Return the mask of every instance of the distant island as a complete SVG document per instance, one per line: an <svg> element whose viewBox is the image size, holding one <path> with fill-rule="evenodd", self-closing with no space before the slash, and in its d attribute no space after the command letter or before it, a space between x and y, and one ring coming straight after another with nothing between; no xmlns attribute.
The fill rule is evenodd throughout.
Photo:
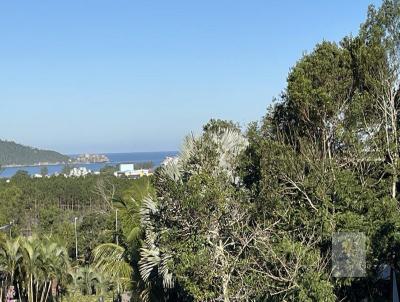
<svg viewBox="0 0 400 302"><path fill-rule="evenodd" d="M70 157L57 152L56 151L44 150L23 145L19 144L15 142L11 141L0 140L0 165L4 167L36 165L64 164L73 162Z"/></svg>
<svg viewBox="0 0 400 302"><path fill-rule="evenodd" d="M110 161L108 157L106 155L98 154L81 154L83 155L79 155L75 160L74 158L74 162L79 163L106 163Z"/></svg>

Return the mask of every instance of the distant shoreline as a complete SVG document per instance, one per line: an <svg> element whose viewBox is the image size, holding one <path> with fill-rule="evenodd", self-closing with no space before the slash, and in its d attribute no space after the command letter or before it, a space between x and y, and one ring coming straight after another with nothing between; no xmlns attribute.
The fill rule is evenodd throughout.
<svg viewBox="0 0 400 302"><path fill-rule="evenodd" d="M134 161L138 161L136 160L122 160L118 161L108 160L110 161L94 162L51 162L48 163L46 162L31 164L16 164L0 165L1 168L22 168L50 166L69 165L75 165L102 164L115 164L128 163ZM131 154L146 154L169 153L177 153L180 151L136 151L134 152L120 152L100 153L97 154L101 154L108 155ZM75 157L79 156L81 154L66 154L73 159Z"/></svg>
<svg viewBox="0 0 400 302"><path fill-rule="evenodd" d="M106 162L64 162L46 163L28 164L10 165L1 165L1 168L16 168L33 167L52 166L65 165L69 165L88 164L104 163L105 164L110 163L110 161Z"/></svg>
<svg viewBox="0 0 400 302"><path fill-rule="evenodd" d="M13 164L3 165L0 170L0 179L7 178L11 178L19 170L27 171L30 175L34 175L40 173L40 168L48 166L48 175L61 174L64 166L67 165L73 167L85 167L93 172L97 172L106 166L117 166L118 164L129 163L136 164L146 162L152 162L154 168L160 166L166 157L173 157L178 155L179 151L165 151L161 152L155 151L150 152L142 152L120 153L104 153L108 158L110 162L96 163L89 163L70 161L39 162L32 164Z"/></svg>

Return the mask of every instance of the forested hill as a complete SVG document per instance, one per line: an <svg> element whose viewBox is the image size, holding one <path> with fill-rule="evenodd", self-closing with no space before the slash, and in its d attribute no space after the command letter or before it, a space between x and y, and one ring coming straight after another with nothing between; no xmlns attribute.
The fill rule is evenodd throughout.
<svg viewBox="0 0 400 302"><path fill-rule="evenodd" d="M8 141L0 140L0 165L28 165L42 163L49 163L68 162L70 158L55 151L43 150L26 146L12 142Z"/></svg>

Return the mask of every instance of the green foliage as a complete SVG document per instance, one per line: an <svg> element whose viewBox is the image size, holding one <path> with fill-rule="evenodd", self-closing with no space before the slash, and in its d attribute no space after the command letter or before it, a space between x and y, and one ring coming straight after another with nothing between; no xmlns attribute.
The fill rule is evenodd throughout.
<svg viewBox="0 0 400 302"><path fill-rule="evenodd" d="M112 295L108 294L108 295L104 297L104 295L95 295L87 296L83 295L80 293L74 293L76 294L72 294L65 297L63 297L63 301L68 302L99 302L99 298L102 297L104 298L103 302L111 302L114 300L113 299Z"/></svg>
<svg viewBox="0 0 400 302"><path fill-rule="evenodd" d="M144 234L141 225L141 208L146 197L154 195L154 189L151 182L151 178L147 177L143 177L139 179L132 181L130 187L124 191L120 197L114 199L112 203L112 210L115 214L115 218L118 218L118 244L109 242L98 245L93 251L93 262L94 266L120 289L131 289L135 298L139 300L146 295L146 286L141 279L138 266L139 258L139 252L141 247Z"/></svg>
<svg viewBox="0 0 400 302"><path fill-rule="evenodd" d="M100 173L106 175L112 175L118 170L116 166L108 165L104 166L104 167L100 169Z"/></svg>
<svg viewBox="0 0 400 302"><path fill-rule="evenodd" d="M99 272L95 268L88 266L78 267L70 271L69 275L72 282L72 288L74 293L80 293L85 296L92 295L97 293L101 294L109 285L109 281Z"/></svg>
<svg viewBox="0 0 400 302"><path fill-rule="evenodd" d="M5 289L13 285L17 290L19 298L25 301L33 302L34 301L47 301L52 283L57 281L61 286L65 280L69 267L69 261L67 252L65 248L56 242L49 239L39 239L35 236L26 238L20 237L13 239L7 239L0 242L0 270L6 274L6 281L2 288L1 293L6 293Z"/></svg>
<svg viewBox="0 0 400 302"><path fill-rule="evenodd" d="M98 270L100 272L109 280L113 282L118 285L118 288L125 289L130 289L132 284L131 279L133 270L129 262L130 256L125 248L116 244L108 243L97 246L94 251L93 263Z"/></svg>
<svg viewBox="0 0 400 302"><path fill-rule="evenodd" d="M81 256L84 260L85 263L89 263L92 256L92 251L100 244L101 244L113 241L114 227L114 221L112 215L106 215L98 213L92 213L84 216L78 226L77 233L79 234L78 239L78 244Z"/></svg>
<svg viewBox="0 0 400 302"><path fill-rule="evenodd" d="M155 176L156 195L145 199L141 213L145 238L141 252L140 272L150 291L161 284L166 292L164 299L208 301L326 301L347 300L354 301L383 299L386 294L384 281L379 279L378 268L385 264L400 267L396 252L399 247L398 180L399 169L398 120L400 104L400 70L399 66L400 48L400 2L386 0L378 11L371 6L367 20L356 37L345 37L339 44L326 42L317 45L311 53L302 57L289 73L287 87L278 103L271 107L260 124L254 123L249 126L244 138L235 123L213 120L204 126L202 136L186 138L178 160L159 169ZM363 232L367 238L367 277L360 279L333 279L330 272L331 238L337 232Z"/></svg>
<svg viewBox="0 0 400 302"><path fill-rule="evenodd" d="M219 119L211 119L207 124L203 126L203 130L204 132L208 132L221 133L221 131L228 129L236 131L239 131L240 129L239 125L232 121L227 121Z"/></svg>
<svg viewBox="0 0 400 302"><path fill-rule="evenodd" d="M295 135L306 136L311 139L319 139L322 141L324 135L323 131L329 122L333 124L337 123L339 118L338 114L343 108L352 92L352 71L350 67L351 62L349 52L333 43L325 42L321 44L317 45L314 51L310 54L304 56L296 65L289 74L287 90L283 98L283 102L276 106L274 114L274 119L280 129L284 129L288 136L293 140Z"/></svg>
<svg viewBox="0 0 400 302"><path fill-rule="evenodd" d="M23 208L19 202L22 197L23 191L16 186L11 185L0 191L0 198L3 202L2 210L0 212L0 225L6 224L12 221L14 221L18 224L23 217L21 217L21 211Z"/></svg>
<svg viewBox="0 0 400 302"><path fill-rule="evenodd" d="M148 162L143 162L135 163L134 165L135 169L152 169L154 167L154 163L151 161L146 161Z"/></svg>
<svg viewBox="0 0 400 302"><path fill-rule="evenodd" d="M9 182L0 179L0 226L7 224L11 221L15 223L12 228L13 235L31 234L35 232L44 235L48 235L63 241L72 257L75 253L74 217L78 217L79 250L83 260L88 262L91 257L91 252L97 245L107 242L112 241L115 236L115 228L114 221L115 213L111 212L104 198L98 189L98 180L104 180L106 176L98 176L94 175L83 178L66 178L62 176L53 176L49 178L32 178L25 172L18 172ZM115 199L123 196L125 191L129 189L136 180L123 179L112 177L107 179L107 185L115 189L114 195Z"/></svg>

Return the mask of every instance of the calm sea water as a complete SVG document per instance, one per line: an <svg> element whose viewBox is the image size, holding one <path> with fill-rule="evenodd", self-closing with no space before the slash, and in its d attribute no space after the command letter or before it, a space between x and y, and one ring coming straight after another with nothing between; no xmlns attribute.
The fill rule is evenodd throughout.
<svg viewBox="0 0 400 302"><path fill-rule="evenodd" d="M164 152L144 152L122 153L105 153L111 162L107 163L77 164L76 167L85 167L93 171L98 171L102 168L107 165L116 165L122 163L136 163L152 161L155 167L159 166L164 159L168 156L175 156L179 153L176 151L166 151ZM0 178L8 178L13 176L17 171L22 170L27 171L30 175L40 173L41 167L25 166L27 167L6 168L0 172ZM51 165L47 166L50 175L61 172L64 166L65 165ZM75 155L69 155L72 157Z"/></svg>

